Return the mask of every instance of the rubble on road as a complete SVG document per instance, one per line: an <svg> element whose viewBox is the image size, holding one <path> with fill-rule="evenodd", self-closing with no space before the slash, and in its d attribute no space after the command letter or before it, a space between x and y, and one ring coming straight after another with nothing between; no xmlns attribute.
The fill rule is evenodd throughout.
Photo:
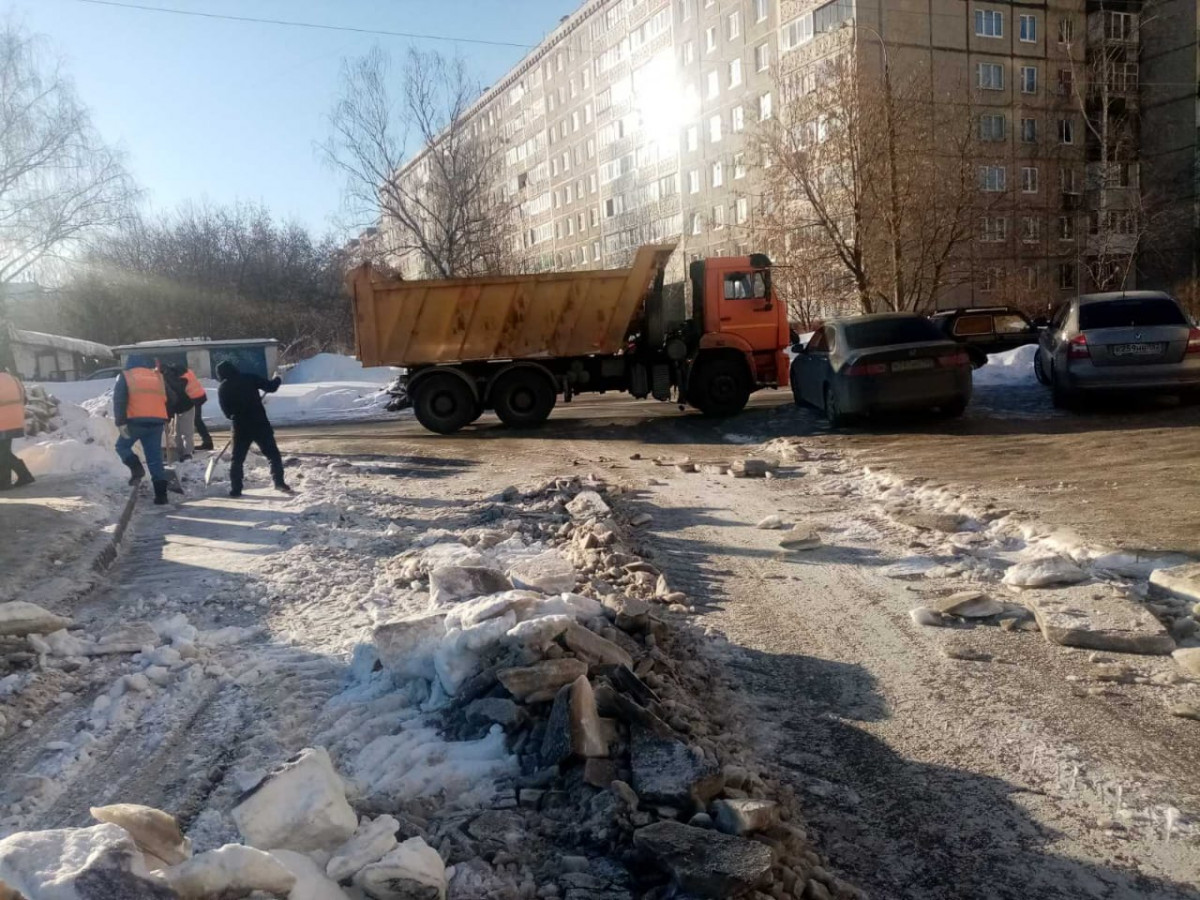
<svg viewBox="0 0 1200 900"><path fill-rule="evenodd" d="M122 897L218 899L250 893L304 900L495 898L499 900L666 900L683 892L693 898L854 896L854 891L827 873L795 818L794 797L775 780L759 774L720 669L705 659L703 635L669 616L688 601L633 545L631 523L620 515L620 489L596 478L559 478L528 491L514 489L479 505L479 528L422 535L384 565L398 589L426 599L425 610L389 619L385 611L352 656L345 688L304 720L311 745L262 776L238 776L245 793L202 815L235 826L242 843L204 842L195 854L169 813L126 803L94 810L105 825L62 832L22 832L0 843L0 879L36 898L44 873L5 853L6 844L93 847L122 881ZM133 621L92 641L56 628L41 644L69 652L123 651L135 670L93 701L97 723L116 713L127 693L147 689L226 642L247 639L249 629L204 633L182 621Z"/></svg>
<svg viewBox="0 0 1200 900"><path fill-rule="evenodd" d="M61 424L58 420L60 401L38 384L25 384L26 397L25 408L25 435L32 436L56 431Z"/></svg>

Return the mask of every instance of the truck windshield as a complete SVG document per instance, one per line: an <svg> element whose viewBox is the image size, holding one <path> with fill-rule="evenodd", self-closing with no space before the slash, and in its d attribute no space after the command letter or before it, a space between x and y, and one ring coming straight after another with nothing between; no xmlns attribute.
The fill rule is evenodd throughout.
<svg viewBox="0 0 1200 900"><path fill-rule="evenodd" d="M856 350L874 347L947 340L932 322L922 317L914 316L910 318L887 318L851 324L845 327L846 344L849 349Z"/></svg>

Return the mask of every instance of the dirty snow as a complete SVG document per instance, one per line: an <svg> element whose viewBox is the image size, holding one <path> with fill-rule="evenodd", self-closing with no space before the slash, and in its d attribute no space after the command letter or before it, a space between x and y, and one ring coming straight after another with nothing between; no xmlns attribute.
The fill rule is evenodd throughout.
<svg viewBox="0 0 1200 900"><path fill-rule="evenodd" d="M1009 351L989 355L987 364L973 372L973 381L975 386L1026 386L1037 385L1033 370L1033 362L1037 349L1037 345L1026 345Z"/></svg>
<svg viewBox="0 0 1200 900"><path fill-rule="evenodd" d="M119 475L125 471L114 451L118 433L110 419L91 416L81 407L64 402L60 405L55 430L15 441L12 449L26 464L35 477L93 472L104 475Z"/></svg>
<svg viewBox="0 0 1200 900"><path fill-rule="evenodd" d="M321 353L296 364L283 375L285 384L305 384L339 382L362 384L372 383L379 387L385 387L399 376L403 370L393 367L365 368L360 361L355 358L343 355L328 353Z"/></svg>

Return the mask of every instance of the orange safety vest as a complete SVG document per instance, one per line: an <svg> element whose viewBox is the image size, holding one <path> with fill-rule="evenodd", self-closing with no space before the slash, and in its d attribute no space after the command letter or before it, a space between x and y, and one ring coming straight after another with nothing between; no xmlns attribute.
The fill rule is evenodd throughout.
<svg viewBox="0 0 1200 900"><path fill-rule="evenodd" d="M128 394L126 413L127 419L157 419L165 422L168 418L165 384L160 373L148 368L130 368L123 372Z"/></svg>
<svg viewBox="0 0 1200 900"><path fill-rule="evenodd" d="M185 383L187 396L193 400L198 400L206 398L206 390L192 370L190 368L184 372L183 377Z"/></svg>
<svg viewBox="0 0 1200 900"><path fill-rule="evenodd" d="M10 432L18 432L24 433L25 425L24 407L25 399L24 391L19 381L11 375L6 373L0 373L0 435Z"/></svg>

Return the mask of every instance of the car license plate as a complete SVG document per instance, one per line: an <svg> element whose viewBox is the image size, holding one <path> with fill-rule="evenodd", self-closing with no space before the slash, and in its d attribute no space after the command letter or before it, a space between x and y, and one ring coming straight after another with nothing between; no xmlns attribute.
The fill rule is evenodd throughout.
<svg viewBox="0 0 1200 900"><path fill-rule="evenodd" d="M930 369L934 367L934 360L930 358L917 359L892 362L892 372L903 372Z"/></svg>
<svg viewBox="0 0 1200 900"><path fill-rule="evenodd" d="M1134 343L1113 345L1109 348L1113 356L1121 357L1144 356L1157 356L1166 352L1166 343L1159 343Z"/></svg>

